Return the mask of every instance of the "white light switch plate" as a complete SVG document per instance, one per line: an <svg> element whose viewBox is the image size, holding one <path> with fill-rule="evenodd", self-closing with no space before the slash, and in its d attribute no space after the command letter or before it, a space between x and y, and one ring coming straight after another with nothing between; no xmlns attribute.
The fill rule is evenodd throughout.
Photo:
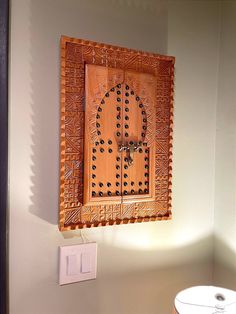
<svg viewBox="0 0 236 314"><path fill-rule="evenodd" d="M97 244L93 242L91 243L85 243L77 245L67 246L61 246L59 249L59 284L62 285L86 280L95 279L97 271Z"/></svg>

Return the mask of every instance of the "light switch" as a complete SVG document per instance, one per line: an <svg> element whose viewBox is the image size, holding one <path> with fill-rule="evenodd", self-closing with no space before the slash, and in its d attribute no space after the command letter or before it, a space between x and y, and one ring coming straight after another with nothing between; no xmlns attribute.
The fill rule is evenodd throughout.
<svg viewBox="0 0 236 314"><path fill-rule="evenodd" d="M83 252L81 255L81 272L83 273L87 273L91 272L91 260L90 253L86 252Z"/></svg>
<svg viewBox="0 0 236 314"><path fill-rule="evenodd" d="M68 255L67 258L67 272L68 276L72 276L78 274L79 268L78 270L77 260L77 256L75 255Z"/></svg>
<svg viewBox="0 0 236 314"><path fill-rule="evenodd" d="M94 243L85 243L77 245L67 246L61 246L59 249L59 257L60 261L59 274L59 281L60 285L83 281L97 278L96 277L97 267L97 244L93 242Z"/></svg>

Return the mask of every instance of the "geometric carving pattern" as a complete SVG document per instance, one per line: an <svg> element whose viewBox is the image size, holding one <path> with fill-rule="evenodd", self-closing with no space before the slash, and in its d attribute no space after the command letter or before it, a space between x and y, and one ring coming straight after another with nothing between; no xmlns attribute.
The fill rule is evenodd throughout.
<svg viewBox="0 0 236 314"><path fill-rule="evenodd" d="M171 198L173 119L174 68L175 58L119 47L83 40L70 38L62 36L61 41L61 129L60 137L61 141L60 162L60 209L59 226L60 230L71 230L80 228L101 226L170 219L171 215ZM155 124L156 134L147 134L149 142L155 140L156 149L155 160L155 201L145 202L113 204L96 206L83 206L83 180L84 132L84 115L85 97L84 93L85 77L85 64L101 65L106 67L148 73L153 75L157 78L156 89L156 112L155 116L149 113L150 122ZM111 87L115 85L111 80Z"/></svg>

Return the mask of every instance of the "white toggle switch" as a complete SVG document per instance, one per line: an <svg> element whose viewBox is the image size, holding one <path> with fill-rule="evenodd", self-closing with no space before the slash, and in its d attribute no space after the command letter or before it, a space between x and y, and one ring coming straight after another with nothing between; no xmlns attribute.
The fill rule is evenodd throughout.
<svg viewBox="0 0 236 314"><path fill-rule="evenodd" d="M87 273L91 272L91 262L90 253L86 252L83 252L81 255L81 273Z"/></svg>
<svg viewBox="0 0 236 314"><path fill-rule="evenodd" d="M97 244L93 242L94 243L85 243L77 245L69 246L64 246L60 247L60 266L59 281L60 285L72 283L80 281L88 280L96 278L97 266Z"/></svg>
<svg viewBox="0 0 236 314"><path fill-rule="evenodd" d="M78 274L79 268L78 270L77 257L76 255L70 255L68 256L67 257L67 272L68 276L72 276Z"/></svg>

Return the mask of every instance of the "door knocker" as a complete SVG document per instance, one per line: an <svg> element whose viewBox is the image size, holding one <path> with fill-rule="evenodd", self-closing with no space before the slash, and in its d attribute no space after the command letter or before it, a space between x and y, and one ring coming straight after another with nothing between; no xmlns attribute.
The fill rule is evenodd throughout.
<svg viewBox="0 0 236 314"><path fill-rule="evenodd" d="M133 156L135 151L136 153L139 147L140 148L142 146L142 142L136 143L135 143L131 141L129 143L125 144L120 144L119 146L119 150L120 152L125 151L127 153L128 163L129 166L133 165L134 160Z"/></svg>

